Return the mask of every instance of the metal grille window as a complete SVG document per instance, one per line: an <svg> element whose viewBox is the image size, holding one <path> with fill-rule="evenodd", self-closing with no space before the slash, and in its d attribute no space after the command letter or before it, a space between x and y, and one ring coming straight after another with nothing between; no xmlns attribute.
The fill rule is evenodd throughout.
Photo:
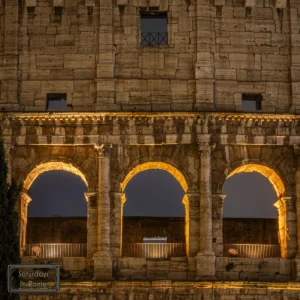
<svg viewBox="0 0 300 300"><path fill-rule="evenodd" d="M242 94L242 110L245 111L251 112L256 111L260 111L261 109L262 94Z"/></svg>
<svg viewBox="0 0 300 300"><path fill-rule="evenodd" d="M66 111L67 109L67 98L66 93L55 93L51 94L47 94L47 110L50 111Z"/></svg>
<svg viewBox="0 0 300 300"><path fill-rule="evenodd" d="M143 11L140 16L141 16L140 22L141 30L141 45L168 45L167 18L167 13L163 12L153 11Z"/></svg>

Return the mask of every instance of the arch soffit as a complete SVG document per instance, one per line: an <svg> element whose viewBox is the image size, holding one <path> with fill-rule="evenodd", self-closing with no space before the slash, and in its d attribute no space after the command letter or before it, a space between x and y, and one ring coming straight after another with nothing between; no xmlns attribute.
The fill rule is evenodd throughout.
<svg viewBox="0 0 300 300"><path fill-rule="evenodd" d="M23 182L23 187L25 190L29 190L29 189L36 178L41 174L47 171L60 170L70 172L80 177L87 186L89 189L89 185L85 175L80 171L78 167L76 167L70 163L63 162L59 161L50 161L52 162L48 162L42 163L38 165L29 172L25 177L24 184Z"/></svg>
<svg viewBox="0 0 300 300"><path fill-rule="evenodd" d="M226 178L227 179L237 174L242 173L246 173L255 172L259 173L264 176L269 180L273 187L275 191L278 198L278 199L285 194L285 186L282 179L279 176L273 169L264 165L252 163L248 163L241 166L237 167L230 172L228 168L229 173Z"/></svg>
<svg viewBox="0 0 300 300"><path fill-rule="evenodd" d="M143 171L149 170L152 169L158 169L166 171L175 177L175 179L179 182L185 193L187 193L188 187L187 181L186 180L183 174L176 168L169 164L161 162L155 161L157 162L148 162L140 164L139 164L130 171L128 173L125 178L121 184L121 191L124 192L126 187L128 183L134 176Z"/></svg>

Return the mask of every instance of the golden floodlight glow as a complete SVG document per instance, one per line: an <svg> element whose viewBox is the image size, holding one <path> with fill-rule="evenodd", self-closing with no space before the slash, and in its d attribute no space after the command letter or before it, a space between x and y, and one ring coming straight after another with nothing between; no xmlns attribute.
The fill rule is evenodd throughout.
<svg viewBox="0 0 300 300"><path fill-rule="evenodd" d="M244 172L256 172L261 174L267 178L269 180L273 187L277 195L278 199L282 196L284 195L285 189L283 182L281 179L274 170L266 166L258 164L246 164L237 168L230 173L227 177L228 178L236 174Z"/></svg>
<svg viewBox="0 0 300 300"><path fill-rule="evenodd" d="M258 164L245 164L233 170L227 177L228 178L236 174L244 172L257 172L263 175L269 180L273 187L277 195L278 200L274 205L278 210L278 221L279 239L281 254L281 258L287 258L288 253L287 252L287 245L288 235L287 231L286 208L286 197L284 197L285 189L283 182L276 172L272 169L266 166Z"/></svg>
<svg viewBox="0 0 300 300"><path fill-rule="evenodd" d="M128 183L134 176L143 171L149 170L152 169L158 169L163 170L168 172L175 177L180 184L184 191L186 193L188 189L188 186L186 181L182 173L176 169L176 168L169 164L161 162L145 162L147 163L140 164L138 165L129 172L122 183L121 184L121 189L123 193Z"/></svg>
<svg viewBox="0 0 300 300"><path fill-rule="evenodd" d="M188 189L188 185L182 173L173 166L166 163L160 162L146 162L138 165L129 172L121 184L121 189L123 194L129 181L136 175L141 172L152 169L158 169L163 170L168 172L175 177L180 184L186 194ZM182 202L185 207L185 226L186 248L186 255L189 256L189 202L188 195L184 195ZM126 197L124 193L121 198L122 205L122 216L123 214L123 206L126 201ZM123 237L123 224L121 224L121 241ZM122 248L121 251L122 254Z"/></svg>
<svg viewBox="0 0 300 300"><path fill-rule="evenodd" d="M30 187L36 178L41 174L47 171L60 170L62 170L67 171L79 176L84 182L88 187L88 184L86 178L80 170L72 165L64 162L57 161L53 161L51 162L43 163L37 166L27 175L25 180L23 186L25 190L29 190Z"/></svg>

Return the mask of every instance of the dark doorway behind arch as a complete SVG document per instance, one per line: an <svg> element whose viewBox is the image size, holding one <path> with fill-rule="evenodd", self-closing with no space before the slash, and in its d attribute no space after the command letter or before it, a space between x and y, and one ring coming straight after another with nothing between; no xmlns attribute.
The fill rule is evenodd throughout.
<svg viewBox="0 0 300 300"><path fill-rule="evenodd" d="M76 216L87 216L87 203L85 199L84 193L87 192L87 187L80 177L67 171L57 170L53 171L48 171L41 174L37 177L29 189L28 194L32 199L28 206L28 217L48 217L59 216L63 217Z"/></svg>

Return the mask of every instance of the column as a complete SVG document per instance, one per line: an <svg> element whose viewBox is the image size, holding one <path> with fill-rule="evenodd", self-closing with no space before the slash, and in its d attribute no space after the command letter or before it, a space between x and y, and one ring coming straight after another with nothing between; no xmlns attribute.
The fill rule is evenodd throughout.
<svg viewBox="0 0 300 300"><path fill-rule="evenodd" d="M97 252L93 255L94 265L94 279L104 280L108 280L112 279L112 257L110 247L110 215L111 217L110 207L110 146L106 144L98 148L98 207L97 211L98 215L98 239Z"/></svg>
<svg viewBox="0 0 300 300"><path fill-rule="evenodd" d="M32 200L28 195L27 193L23 192L22 192L20 196L19 211L19 228L20 248L20 257L23 257L25 253L26 247L26 235L27 225L28 213L27 215L28 209L28 205Z"/></svg>
<svg viewBox="0 0 300 300"><path fill-rule="evenodd" d="M85 193L85 197L87 202L88 207L87 226L87 258L91 258L97 252L98 248L98 205L97 201L98 201L97 193Z"/></svg>
<svg viewBox="0 0 300 300"><path fill-rule="evenodd" d="M214 57L212 52L212 48L214 41L212 37L212 27L211 16L213 16L213 10L209 0L197 0L197 32L196 30L197 38L197 53L195 65L196 93L195 109L200 111L207 110L213 110L215 106L214 101Z"/></svg>
<svg viewBox="0 0 300 300"><path fill-rule="evenodd" d="M226 196L227 195L219 194L213 194L212 197L212 216L213 224L212 231L213 245L213 249L215 253L216 256L223 256L223 214L224 200Z"/></svg>
<svg viewBox="0 0 300 300"><path fill-rule="evenodd" d="M210 280L215 278L215 254L212 248L212 204L211 181L211 153L215 146L208 143L199 143L200 161L199 185L200 193L200 218L199 222L200 230L200 240L199 251L197 255L197 279L200 280L206 279Z"/></svg>

